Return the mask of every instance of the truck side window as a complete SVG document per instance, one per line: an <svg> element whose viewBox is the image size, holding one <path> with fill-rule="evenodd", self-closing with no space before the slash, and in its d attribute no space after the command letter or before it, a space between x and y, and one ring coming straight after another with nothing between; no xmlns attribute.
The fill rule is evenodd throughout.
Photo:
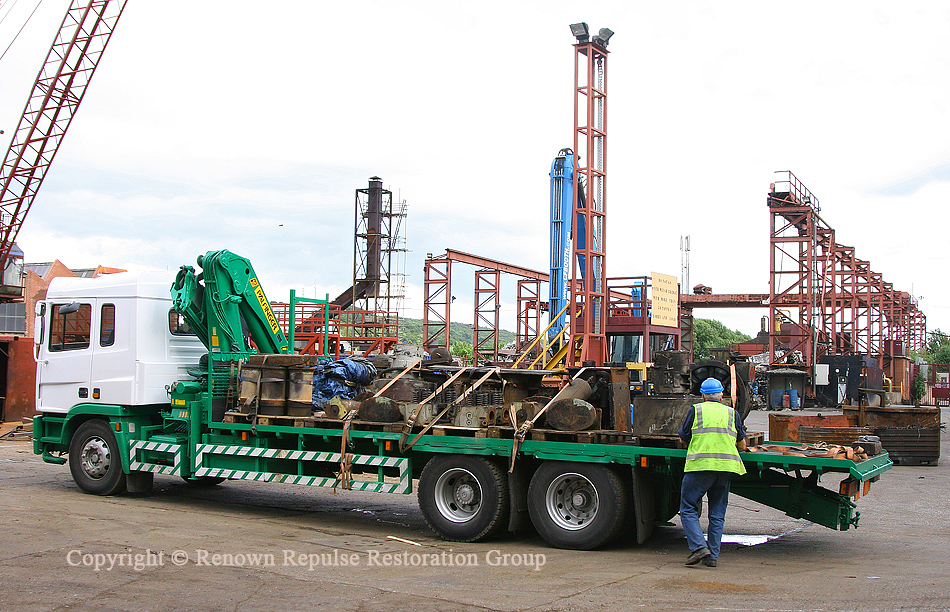
<svg viewBox="0 0 950 612"><path fill-rule="evenodd" d="M91 328L91 304L80 304L78 310L64 314L60 312L60 307L67 304L55 304L51 314L51 324L49 344L49 351L54 352L86 349L90 347Z"/></svg>
<svg viewBox="0 0 950 612"><path fill-rule="evenodd" d="M182 336L186 335L191 336L195 335L189 327L181 314L174 309L170 309L168 315L168 320L169 330L173 335Z"/></svg>
<svg viewBox="0 0 950 612"><path fill-rule="evenodd" d="M105 304L101 307L100 328L100 335L99 344L103 347L112 346L115 341L115 308L114 304Z"/></svg>

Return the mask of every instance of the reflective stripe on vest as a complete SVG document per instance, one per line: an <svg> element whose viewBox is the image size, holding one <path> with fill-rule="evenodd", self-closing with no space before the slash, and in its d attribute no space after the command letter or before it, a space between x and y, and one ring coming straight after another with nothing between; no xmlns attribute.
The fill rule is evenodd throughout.
<svg viewBox="0 0 950 612"><path fill-rule="evenodd" d="M727 427L705 427L703 421L702 411L697 408L703 404L694 406L695 412L694 425L691 431L692 435L708 433L720 433L730 435L735 439L738 434L734 420L735 412L731 409L728 410L728 418Z"/></svg>
<svg viewBox="0 0 950 612"><path fill-rule="evenodd" d="M716 402L705 402L694 406L695 414L687 455L685 471L724 471L742 475L746 472L736 446L738 432L735 421L735 413L733 409Z"/></svg>

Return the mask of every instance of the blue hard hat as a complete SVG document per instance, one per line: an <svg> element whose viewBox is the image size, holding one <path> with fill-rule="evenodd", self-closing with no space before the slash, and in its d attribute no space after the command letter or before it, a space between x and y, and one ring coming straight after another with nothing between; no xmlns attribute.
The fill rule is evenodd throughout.
<svg viewBox="0 0 950 612"><path fill-rule="evenodd" d="M702 394L711 394L720 393L724 391L723 385L718 379L710 377L704 380L701 385L700 390Z"/></svg>

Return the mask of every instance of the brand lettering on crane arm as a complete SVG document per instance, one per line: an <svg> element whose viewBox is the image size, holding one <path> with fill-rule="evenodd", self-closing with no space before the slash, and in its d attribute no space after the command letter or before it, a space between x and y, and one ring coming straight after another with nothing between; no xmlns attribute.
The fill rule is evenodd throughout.
<svg viewBox="0 0 950 612"><path fill-rule="evenodd" d="M275 316L268 302L267 301L262 289L259 285L256 278L251 278L250 283L254 288L254 293L257 298L263 312L272 332L275 334L280 334L280 330Z"/></svg>
<svg viewBox="0 0 950 612"><path fill-rule="evenodd" d="M571 241L568 241L563 251L562 274L562 281L564 287L570 280L570 274L571 264L570 260L571 254Z"/></svg>

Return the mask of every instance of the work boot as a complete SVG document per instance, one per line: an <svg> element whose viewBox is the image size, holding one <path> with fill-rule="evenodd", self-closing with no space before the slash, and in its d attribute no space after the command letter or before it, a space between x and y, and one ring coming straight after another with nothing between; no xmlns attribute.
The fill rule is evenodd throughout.
<svg viewBox="0 0 950 612"><path fill-rule="evenodd" d="M711 555L711 551L707 547L704 547L692 552L688 557L685 562L686 565L694 565L707 558Z"/></svg>
<svg viewBox="0 0 950 612"><path fill-rule="evenodd" d="M702 559L702 564L708 567L712 567L713 568L717 567L717 560L707 557Z"/></svg>

